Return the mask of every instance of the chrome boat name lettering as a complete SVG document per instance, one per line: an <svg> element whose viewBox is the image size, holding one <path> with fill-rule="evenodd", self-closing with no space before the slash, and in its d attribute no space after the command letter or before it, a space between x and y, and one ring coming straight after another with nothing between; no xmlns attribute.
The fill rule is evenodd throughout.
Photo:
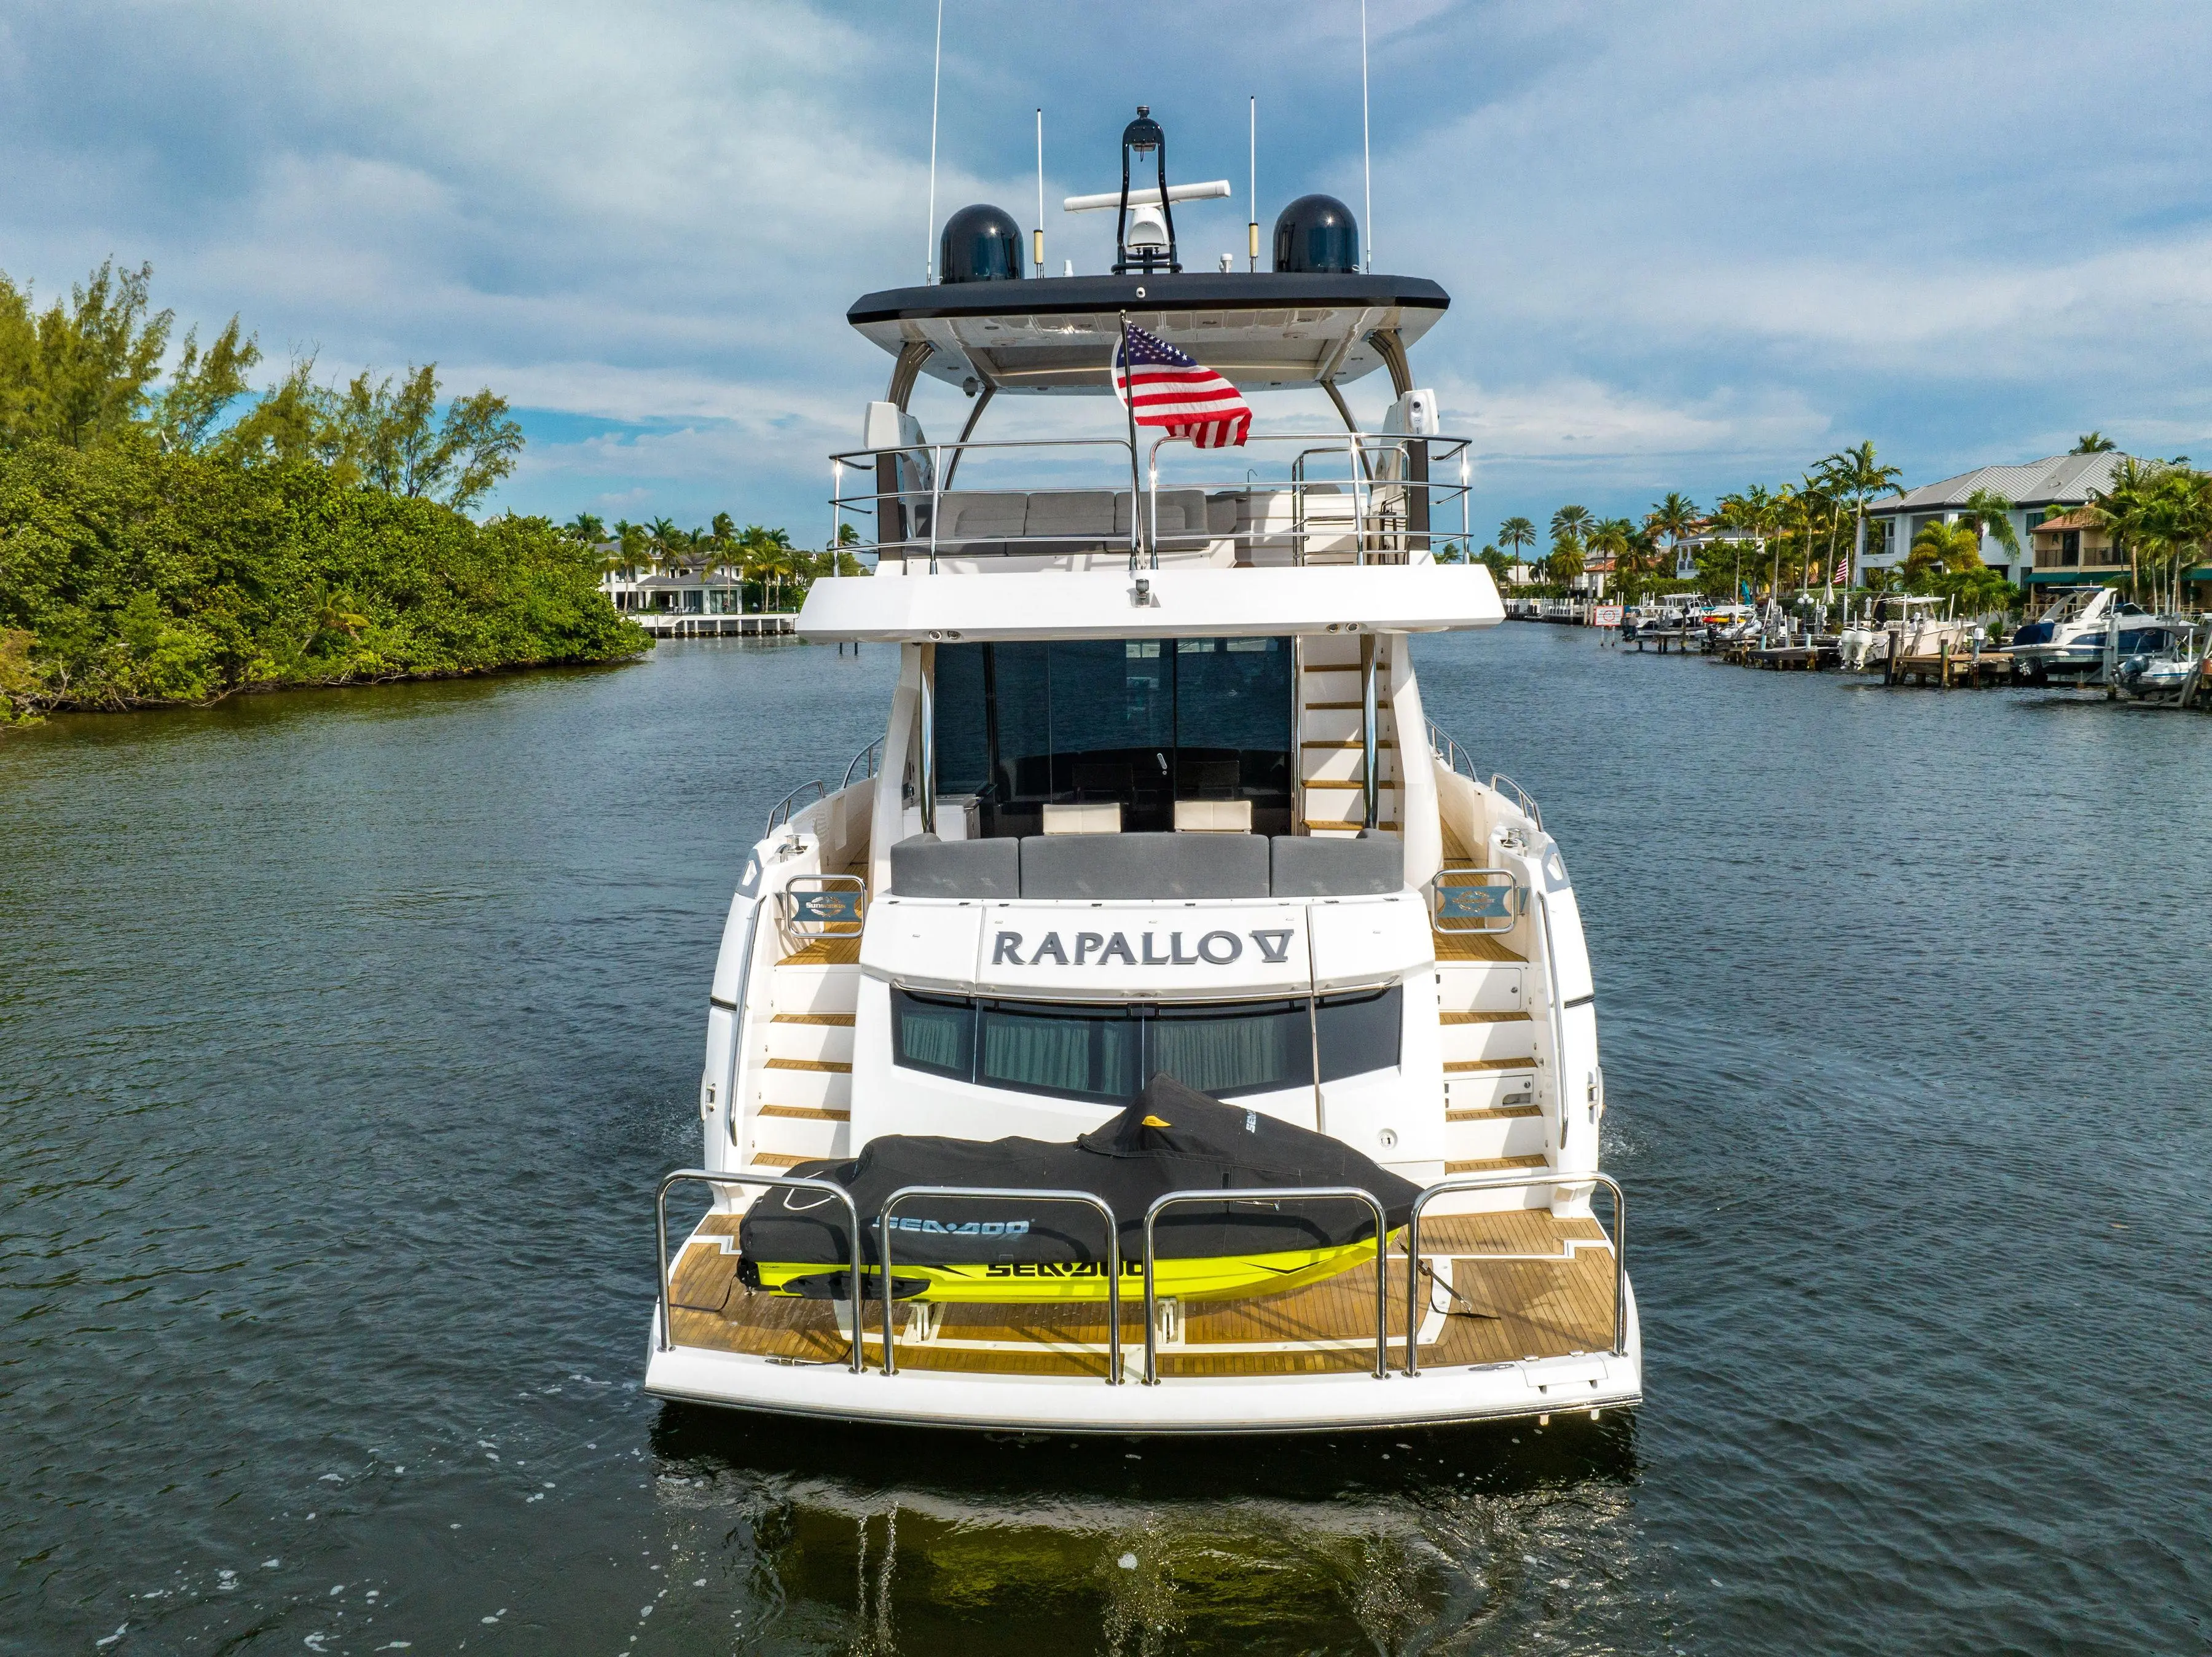
<svg viewBox="0 0 2212 1657"><path fill-rule="evenodd" d="M1058 930L1045 932L1024 960L1022 952L1025 934L1003 929L994 935L990 966L1036 966L1049 964L1062 966L1102 966L1116 961L1130 966L1227 966L1241 960L1248 936L1258 948L1262 963L1277 966L1287 962L1293 930L1290 929L1255 929L1243 935L1221 929L1200 935L1194 948L1186 949L1182 931L1168 932L1165 953L1159 951L1159 934L1150 931L1139 934L1139 954L1125 933L1076 932L1072 935L1072 948Z"/></svg>

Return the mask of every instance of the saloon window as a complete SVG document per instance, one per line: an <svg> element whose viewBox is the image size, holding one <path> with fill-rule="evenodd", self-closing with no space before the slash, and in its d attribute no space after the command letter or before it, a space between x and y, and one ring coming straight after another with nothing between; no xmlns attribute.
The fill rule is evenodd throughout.
<svg viewBox="0 0 2212 1657"><path fill-rule="evenodd" d="M939 787L947 793L977 795L981 832L989 836L1038 833L1046 802L1118 801L1127 830L1172 830L1176 800L1243 800L1251 801L1255 832L1291 832L1292 641L1279 637L939 644L935 653L935 724Z"/></svg>
<svg viewBox="0 0 2212 1657"><path fill-rule="evenodd" d="M1151 1075L1164 1072L1207 1094L1222 1099L1313 1085L1316 1045L1324 1081L1398 1065L1401 991L1392 989L1323 998L1200 1005L1097 1006L930 996L892 990L896 1062L907 1068L1012 1091L1116 1103L1132 1097Z"/></svg>

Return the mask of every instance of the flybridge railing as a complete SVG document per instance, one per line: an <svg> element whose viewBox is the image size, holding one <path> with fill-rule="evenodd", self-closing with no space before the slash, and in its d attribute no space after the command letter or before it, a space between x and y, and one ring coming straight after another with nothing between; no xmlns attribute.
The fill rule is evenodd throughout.
<svg viewBox="0 0 2212 1657"><path fill-rule="evenodd" d="M1443 540L1456 540L1465 557L1471 541L1471 439L1455 436L1297 432L1255 434L1242 448L1203 451L1168 448L1182 439L1156 438L1141 455L1124 439L1046 439L927 443L840 453L833 458L833 542L850 527L873 527L849 549L935 574L942 559L958 559L964 569L1012 557L1079 568L1126 557L1130 569L1158 568L1162 557L1267 566L1430 562ZM964 458L994 474L981 487L951 488ZM1018 488L999 472L1028 472ZM1225 476L1208 470L1218 462L1236 468ZM1164 457L1175 475L1162 478Z"/></svg>

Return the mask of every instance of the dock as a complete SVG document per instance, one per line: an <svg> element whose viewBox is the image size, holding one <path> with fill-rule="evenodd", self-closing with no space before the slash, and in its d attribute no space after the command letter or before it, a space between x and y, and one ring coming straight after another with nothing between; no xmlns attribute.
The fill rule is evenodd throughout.
<svg viewBox="0 0 2212 1657"><path fill-rule="evenodd" d="M624 618L634 622L657 638L795 637L797 615L790 612L724 614L647 610L622 612Z"/></svg>

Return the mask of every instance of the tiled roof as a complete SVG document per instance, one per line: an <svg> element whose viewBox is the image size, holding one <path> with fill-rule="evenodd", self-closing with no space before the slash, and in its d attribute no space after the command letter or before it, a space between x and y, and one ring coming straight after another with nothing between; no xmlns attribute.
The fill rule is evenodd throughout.
<svg viewBox="0 0 2212 1657"><path fill-rule="evenodd" d="M1960 505L1978 489L2003 496L2020 507L2080 504L2087 501L2091 492L2108 490L2115 468L2128 457L2116 450L2094 454L2058 455L2018 466L1989 466L1911 490L1903 496L1869 503L1870 515L1935 509Z"/></svg>
<svg viewBox="0 0 2212 1657"><path fill-rule="evenodd" d="M2086 529L2094 530L2101 527L2086 510L2074 510L2046 520L2035 527L2036 532Z"/></svg>

